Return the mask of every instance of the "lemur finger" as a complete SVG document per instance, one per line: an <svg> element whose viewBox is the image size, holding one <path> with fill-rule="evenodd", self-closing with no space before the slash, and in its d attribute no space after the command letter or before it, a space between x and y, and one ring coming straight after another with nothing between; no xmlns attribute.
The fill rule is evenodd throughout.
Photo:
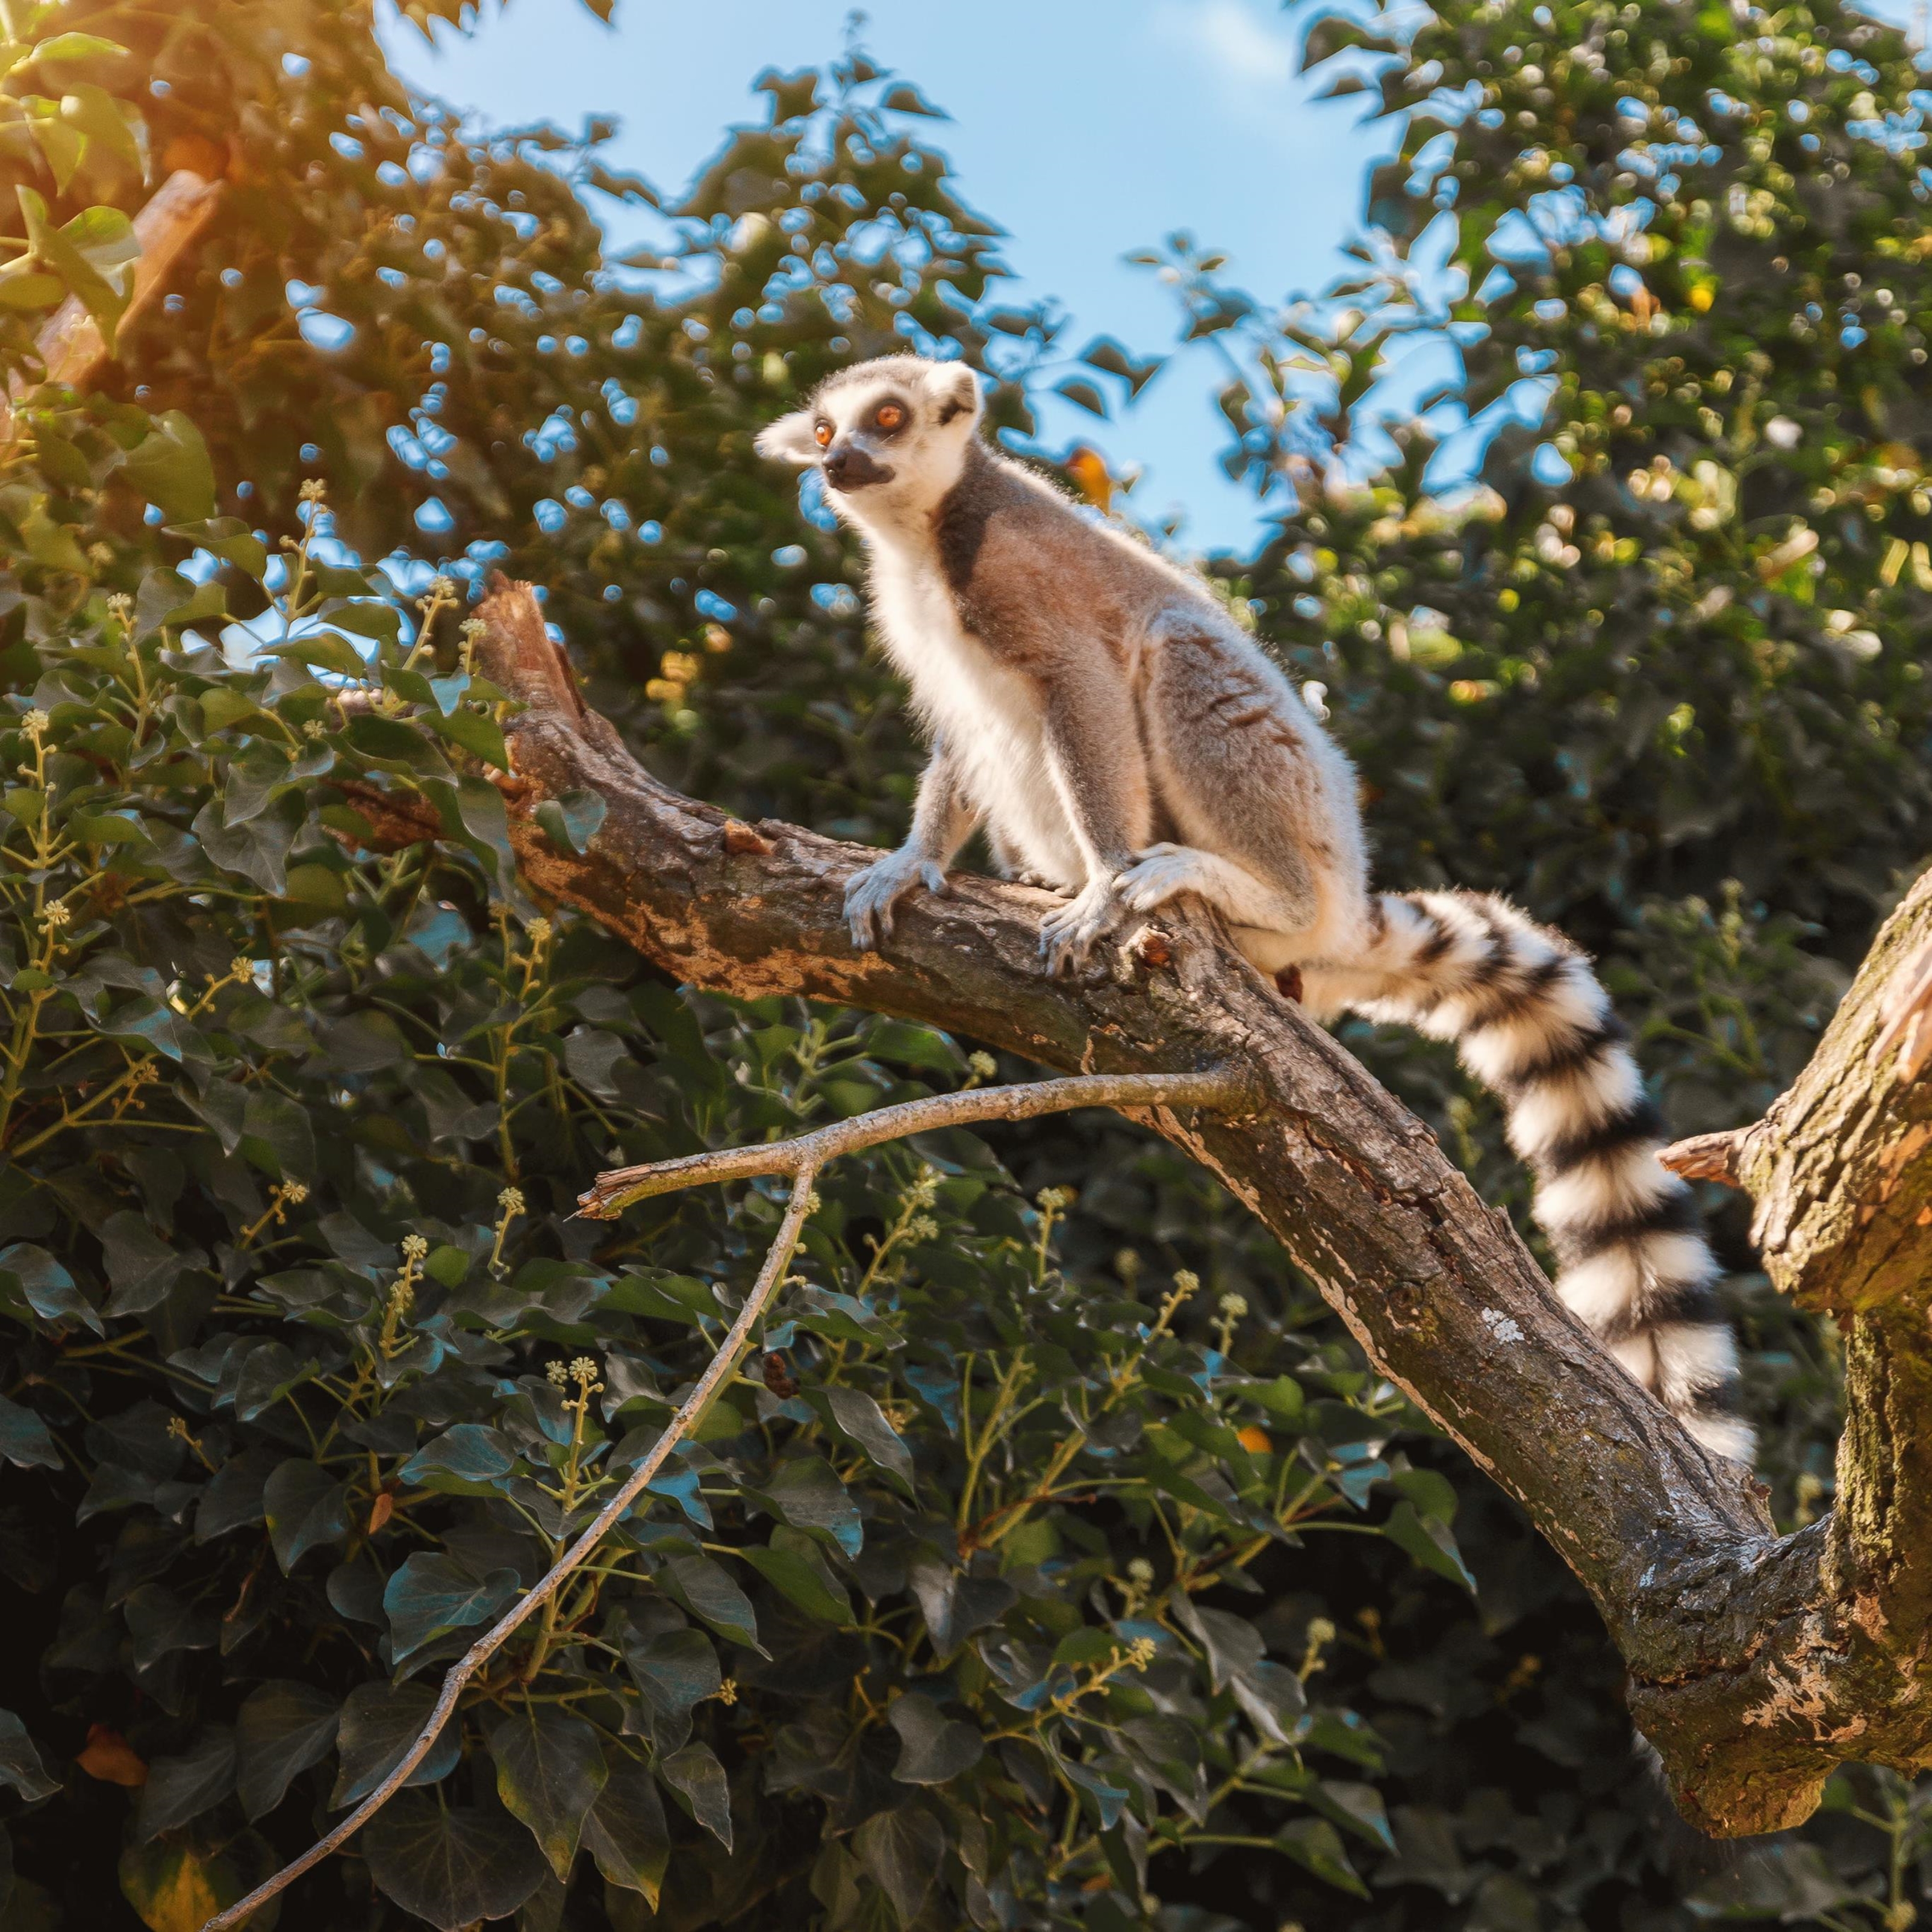
<svg viewBox="0 0 1932 1932"><path fill-rule="evenodd" d="M943 868L934 863L928 862L920 865L920 878L927 890L935 896L950 896L952 889Z"/></svg>

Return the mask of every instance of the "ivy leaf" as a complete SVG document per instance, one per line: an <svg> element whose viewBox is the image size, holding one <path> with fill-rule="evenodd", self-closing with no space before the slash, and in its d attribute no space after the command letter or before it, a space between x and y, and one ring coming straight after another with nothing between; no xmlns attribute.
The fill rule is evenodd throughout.
<svg viewBox="0 0 1932 1932"><path fill-rule="evenodd" d="M922 1809L908 1807L873 1814L853 1835L853 1849L862 1868L885 1892L902 1926L910 1924L920 1915L938 1876L946 1850L946 1834L937 1820Z"/></svg>
<svg viewBox="0 0 1932 1932"><path fill-rule="evenodd" d="M758 1642L755 1614L748 1599L719 1564L707 1556L673 1556L658 1576L672 1598L731 1642L768 1655Z"/></svg>
<svg viewBox="0 0 1932 1932"><path fill-rule="evenodd" d="M689 1738L691 1710L720 1688L723 1678L712 1643L701 1632L686 1627L645 1636L632 1626L627 1628L621 1641L625 1661L652 1714L653 1736L661 1752L678 1748Z"/></svg>
<svg viewBox="0 0 1932 1932"><path fill-rule="evenodd" d="M1384 1851L1393 1852L1396 1850L1382 1794L1372 1786L1361 1783L1322 1778L1306 1794L1310 1802L1326 1814L1334 1822Z"/></svg>
<svg viewBox="0 0 1932 1932"><path fill-rule="evenodd" d="M326 1756L335 1744L340 1718L338 1701L322 1690L291 1681L274 1680L259 1686L244 1700L237 1719L238 1791L244 1812L251 1821L272 1810L280 1803L292 1779Z"/></svg>
<svg viewBox="0 0 1932 1932"><path fill-rule="evenodd" d="M21 1799L32 1804L62 1789L60 1780L50 1777L22 1720L11 1710L0 1709L0 1783L10 1786Z"/></svg>
<svg viewBox="0 0 1932 1932"><path fill-rule="evenodd" d="M341 1542L347 1535L349 1527L346 1487L319 1466L307 1460L292 1458L283 1462L267 1480L263 1492L266 1516L274 1553L284 1574L290 1573L309 1550Z"/></svg>
<svg viewBox="0 0 1932 1932"><path fill-rule="evenodd" d="M984 1744L980 1729L969 1723L946 1718L936 1702L922 1694L908 1691L895 1700L890 1708L890 1720L902 1742L900 1756L892 1774L899 1781L917 1784L944 1784L972 1768L983 1754Z"/></svg>
<svg viewBox="0 0 1932 1932"><path fill-rule="evenodd" d="M446 1807L428 1794L406 1791L398 1794L365 1828L361 1842L372 1876L380 1890L404 1911L443 1932L459 1932L482 1920L502 1918L517 1910L542 1885L548 1868L534 1841L526 1833L506 1829L501 1814Z"/></svg>
<svg viewBox="0 0 1932 1932"><path fill-rule="evenodd" d="M226 1726L211 1725L202 1729L184 1755L152 1760L137 1804L134 1824L135 1841L142 1844L200 1815L220 1802L234 1788L236 1756L234 1733Z"/></svg>
<svg viewBox="0 0 1932 1932"><path fill-rule="evenodd" d="M910 1454L872 1396L854 1388L839 1385L812 1393L814 1407L823 1402L835 1426L911 1493L915 1484Z"/></svg>
<svg viewBox="0 0 1932 1932"><path fill-rule="evenodd" d="M830 1570L822 1555L803 1533L780 1529L774 1533L772 1546L741 1546L736 1552L774 1587L809 1616L843 1628L854 1622L850 1598Z"/></svg>
<svg viewBox="0 0 1932 1932"><path fill-rule="evenodd" d="M818 1456L786 1460L766 1490L756 1494L784 1522L796 1528L820 1534L849 1557L857 1557L862 1545L863 1528L857 1508L829 1463Z"/></svg>
<svg viewBox="0 0 1932 1932"><path fill-rule="evenodd" d="M608 810L608 802L599 794L584 790L574 790L553 800L547 800L538 806L534 815L554 846L561 853L584 854L604 821Z"/></svg>
<svg viewBox="0 0 1932 1932"><path fill-rule="evenodd" d="M101 205L88 208L58 229L52 227L46 202L37 192L22 184L15 189L32 254L60 278L92 316L109 353L113 352L116 327L131 292L131 278L126 271L140 252L129 217L118 210ZM206 449L188 418L171 411L200 448L203 469L208 469ZM212 472L209 468L207 507L182 512L183 516L206 515L213 509Z"/></svg>
<svg viewBox="0 0 1932 1932"><path fill-rule="evenodd" d="M608 1776L596 1730L585 1720L549 1706L526 1706L506 1717L489 1732L489 1748L496 1768L496 1792L507 1809L529 1828L560 1880L567 1882L586 1814L596 1801Z"/></svg>
<svg viewBox="0 0 1932 1932"><path fill-rule="evenodd" d="M1335 1827L1324 1819L1306 1818L1294 1820L1276 1834L1274 1842L1283 1852L1325 1882L1366 1900L1371 1894L1351 1862Z"/></svg>
<svg viewBox="0 0 1932 1932"><path fill-rule="evenodd" d="M606 1749L607 1780L583 1823L582 1842L608 1884L640 1893L655 1911L672 1849L668 1822L654 1778L646 1766L613 1746Z"/></svg>
<svg viewBox="0 0 1932 1932"><path fill-rule="evenodd" d="M337 1742L338 1771L328 1808L337 1810L358 1802L382 1780L418 1736L434 1712L437 1693L426 1684L393 1685L381 1680L358 1685L350 1692L341 1709ZM424 1760L408 1778L405 1788L436 1784L455 1768L461 1754L461 1720L452 1714Z"/></svg>
<svg viewBox="0 0 1932 1932"><path fill-rule="evenodd" d="M495 1429L476 1423L459 1423L425 1445L397 1472L400 1481L450 1494L487 1495L495 1493L500 1485L497 1480L508 1474L519 1464L517 1453L507 1438Z"/></svg>
<svg viewBox="0 0 1932 1932"><path fill-rule="evenodd" d="M79 1319L99 1336L105 1333L100 1316L80 1292L69 1272L44 1249L31 1244L15 1244L0 1251L0 1294L10 1294L23 1301L35 1313L52 1323Z"/></svg>
<svg viewBox="0 0 1932 1932"><path fill-rule="evenodd" d="M718 1840L728 1854L733 1846L733 1828L727 1781L721 1763L707 1745L694 1742L659 1762L658 1776L677 1794L694 1820Z"/></svg>
<svg viewBox="0 0 1932 1932"><path fill-rule="evenodd" d="M436 1552L417 1551L392 1575L384 1591L383 1606L389 1622L394 1659L398 1664L429 1642L454 1629L492 1621L506 1607L520 1587L517 1572L507 1568L495 1569L481 1579L454 1558Z"/></svg>
<svg viewBox="0 0 1932 1932"><path fill-rule="evenodd" d="M200 1259L199 1251L188 1251L159 1238L140 1214L124 1210L108 1217L100 1228L104 1258L113 1292L105 1311L111 1316L136 1313L154 1307L165 1299L183 1269Z"/></svg>
<svg viewBox="0 0 1932 1932"><path fill-rule="evenodd" d="M205 442L192 420L178 410L170 410L153 419L151 433L124 458L121 473L172 521L212 518L215 508L215 483L212 462Z"/></svg>
<svg viewBox="0 0 1932 1932"><path fill-rule="evenodd" d="M129 1845L121 1856L116 1872L122 1894L151 1932L199 1932L208 1918L238 1900L272 1874L278 1860L270 1846L256 1834L247 1832L214 1853L181 1838Z"/></svg>
<svg viewBox="0 0 1932 1932"><path fill-rule="evenodd" d="M1456 1583L1474 1595L1477 1586L1461 1557L1453 1534L1447 1523L1436 1517L1420 1515L1413 1503L1406 1498L1396 1504L1383 1527L1383 1534L1421 1566Z"/></svg>
<svg viewBox="0 0 1932 1932"><path fill-rule="evenodd" d="M4 1397L0 1397L0 1458L21 1467L43 1466L58 1469L61 1466L60 1455L45 1422L34 1411Z"/></svg>

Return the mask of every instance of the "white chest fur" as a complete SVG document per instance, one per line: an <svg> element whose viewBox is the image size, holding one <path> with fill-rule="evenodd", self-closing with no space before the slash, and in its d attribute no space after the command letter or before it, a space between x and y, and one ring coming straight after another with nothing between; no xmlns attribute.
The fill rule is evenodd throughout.
<svg viewBox="0 0 1932 1932"><path fill-rule="evenodd" d="M1086 867L1047 761L1038 692L1030 680L997 662L982 644L964 630L938 562L928 548L874 536L872 542L871 608L881 641L910 687L914 703L932 737L958 760L968 796L1028 868L1074 889L1084 882Z"/></svg>

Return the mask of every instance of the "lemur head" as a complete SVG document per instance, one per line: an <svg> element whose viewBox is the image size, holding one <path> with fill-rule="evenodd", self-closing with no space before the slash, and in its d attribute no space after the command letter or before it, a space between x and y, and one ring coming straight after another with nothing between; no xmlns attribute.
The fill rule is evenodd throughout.
<svg viewBox="0 0 1932 1932"><path fill-rule="evenodd" d="M806 406L772 423L758 436L757 447L764 456L820 468L835 508L858 520L934 506L955 482L982 412L979 378L967 364L903 354L882 357L834 374L821 382Z"/></svg>

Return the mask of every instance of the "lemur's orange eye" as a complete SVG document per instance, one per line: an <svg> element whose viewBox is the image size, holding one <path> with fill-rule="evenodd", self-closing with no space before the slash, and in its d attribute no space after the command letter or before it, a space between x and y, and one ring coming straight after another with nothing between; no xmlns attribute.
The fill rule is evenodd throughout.
<svg viewBox="0 0 1932 1932"><path fill-rule="evenodd" d="M903 425L906 419L904 410L898 404L887 403L880 406L875 415L875 424L880 430L888 432L895 431Z"/></svg>
<svg viewBox="0 0 1932 1932"><path fill-rule="evenodd" d="M822 448L828 446L832 440L834 431L830 422L820 422L815 424L814 430L814 439L818 446Z"/></svg>

